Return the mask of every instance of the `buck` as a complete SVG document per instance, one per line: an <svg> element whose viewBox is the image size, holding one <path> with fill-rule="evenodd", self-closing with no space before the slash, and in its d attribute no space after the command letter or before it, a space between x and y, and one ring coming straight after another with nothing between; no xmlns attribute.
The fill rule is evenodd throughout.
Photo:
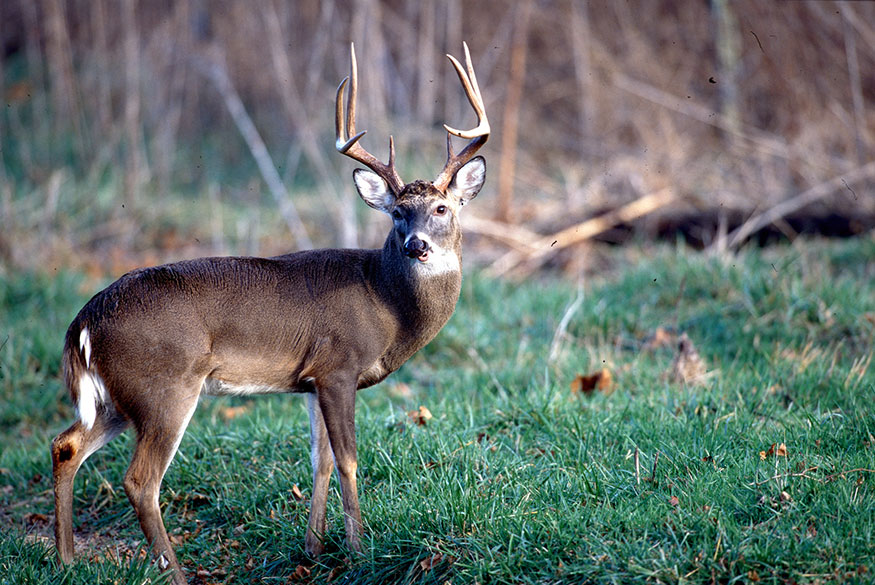
<svg viewBox="0 0 875 585"><path fill-rule="evenodd" d="M357 70L354 50L351 46L351 74L336 89L336 149L372 170L358 169L352 174L358 193L368 205L389 215L394 223L381 249L309 250L271 258L233 257L202 258L132 271L95 295L76 316L66 334L62 360L65 380L79 419L52 441L56 547L61 562L70 563L74 552L72 511L73 479L84 460L131 425L137 441L123 485L159 567L172 570L174 585L186 582L170 542L159 509L159 487L202 395L243 395L296 392L308 395L313 483L305 545L308 555L320 555L326 528L326 502L332 467L336 467L340 484L347 545L353 552L361 549L362 522L357 492L357 464L354 407L357 390L379 383L431 340L451 317L459 296L461 281L460 209L479 193L485 178L485 161L475 153L488 140L490 129L469 53L464 45L466 68L448 54L479 121L475 129L464 131L446 126L448 155L445 166L433 182L419 180L404 184L395 168L394 144L390 137L388 163L383 163L360 146L364 131L356 133ZM453 135L469 141L458 154L452 150ZM349 89L345 114L342 103L348 81Z"/></svg>

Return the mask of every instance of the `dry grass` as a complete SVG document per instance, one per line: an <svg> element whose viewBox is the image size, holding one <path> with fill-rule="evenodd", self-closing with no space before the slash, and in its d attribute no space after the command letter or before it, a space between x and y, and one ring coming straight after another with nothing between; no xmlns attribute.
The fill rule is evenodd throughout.
<svg viewBox="0 0 875 585"><path fill-rule="evenodd" d="M68 228L50 214L69 194L110 189L105 206L115 211L80 229L105 229L123 222L140 226L150 217L132 217L125 209L176 205L178 193L191 194L241 207L271 192L279 210L298 210L315 245L374 245L374 219L357 217L361 209L346 178L349 164L333 154L330 98L348 68L346 43L354 39L360 55L362 126L371 130L366 146L381 154L386 134L395 133L403 177L430 176L443 160L442 122L464 125L471 115L443 54L459 51L463 38L470 43L495 134L486 151L492 174L486 198L500 190L499 205L478 207L481 218L500 216L545 235L668 187L679 197L663 214L710 210L727 217L745 217L772 208L833 179L838 188L821 189L805 210L875 215L870 173L842 185L842 179L875 157L875 78L875 3L657 2L509 2L331 1L263 2L257 10L245 2L120 2L121 10L105 0L13 0L0 5L0 34L5 50L0 59L4 111L0 117L0 221L16 230L0 244L0 256L25 264L37 256L31 228L38 213L46 232L63 233ZM204 72L224 72L271 154L274 168L292 195L264 186L273 171L257 164L226 109L227 95ZM219 225L193 235L181 248L196 248L193 238L221 239L234 229ZM64 237L76 254L102 251L74 233ZM285 247L295 240L281 223L276 227ZM127 236L111 236L113 246L136 247ZM255 243L256 253L278 245Z"/></svg>

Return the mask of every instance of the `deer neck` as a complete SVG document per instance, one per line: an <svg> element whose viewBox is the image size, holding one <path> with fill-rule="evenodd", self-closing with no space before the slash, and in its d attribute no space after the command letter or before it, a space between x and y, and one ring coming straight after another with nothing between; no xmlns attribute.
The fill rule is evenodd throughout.
<svg viewBox="0 0 875 585"><path fill-rule="evenodd" d="M394 233L389 233L380 256L379 285L380 293L391 305L406 336L415 337L423 341L422 346L433 338L449 319L455 308L461 290L461 242L457 241L443 257L431 258L425 264L402 254L394 238Z"/></svg>

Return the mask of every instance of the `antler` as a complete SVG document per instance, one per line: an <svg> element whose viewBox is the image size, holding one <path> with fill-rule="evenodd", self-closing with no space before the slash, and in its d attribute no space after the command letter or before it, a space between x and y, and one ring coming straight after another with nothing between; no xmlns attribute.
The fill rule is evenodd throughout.
<svg viewBox="0 0 875 585"><path fill-rule="evenodd" d="M448 133L447 138L447 145L448 159L444 168L432 184L441 191L445 191L457 171L472 158L488 139L490 132L490 128L486 114L483 99L476 78L467 44L463 42L467 70L467 74L461 64L451 55L447 55L453 65L464 88L468 99L474 109L478 119L478 125L474 129L463 131L444 125ZM464 149L457 155L453 154L452 141L453 135L470 140Z"/></svg>
<svg viewBox="0 0 875 585"><path fill-rule="evenodd" d="M354 46L351 42L351 76L344 79L338 87L336 97L336 147L337 151L365 165L375 172L386 182L393 193L397 195L404 188L404 183L395 168L395 155L393 137L389 137L389 159L387 164L383 163L364 149L358 142L367 131L355 133L355 116L357 85L357 67ZM345 120L344 120L342 100L345 86L351 80L347 104Z"/></svg>

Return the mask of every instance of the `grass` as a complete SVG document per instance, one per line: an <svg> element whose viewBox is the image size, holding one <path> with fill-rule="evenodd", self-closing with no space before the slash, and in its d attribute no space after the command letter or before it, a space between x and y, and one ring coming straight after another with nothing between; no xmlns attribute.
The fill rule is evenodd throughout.
<svg viewBox="0 0 875 585"><path fill-rule="evenodd" d="M614 251L620 272L590 277L564 335L557 326L578 293L573 284L548 278L518 285L468 276L456 314L437 339L380 387L361 392L358 405L359 481L366 535L363 557L350 558L344 546L338 496L330 500L328 552L315 564L302 554L310 476L305 402L296 396L207 400L200 407L163 484L164 518L191 582L474 583L827 583L872 581L875 540L875 380L870 363L875 335L875 239L808 241L721 259L667 247ZM50 542L52 505L48 443L74 416L57 375L63 330L94 288L76 274L11 274L0 280L0 517L11 529L0 534L0 583L157 583L158 573L143 557L141 531L120 486L132 442L126 435L92 456L77 476L75 522L83 542L71 569L57 567ZM704 385L675 384L665 378L675 348L649 346L643 341L660 327L686 332L712 371ZM575 375L603 369L612 373L612 391L575 394L568 387ZM406 414L424 404L434 416L421 426Z"/></svg>

